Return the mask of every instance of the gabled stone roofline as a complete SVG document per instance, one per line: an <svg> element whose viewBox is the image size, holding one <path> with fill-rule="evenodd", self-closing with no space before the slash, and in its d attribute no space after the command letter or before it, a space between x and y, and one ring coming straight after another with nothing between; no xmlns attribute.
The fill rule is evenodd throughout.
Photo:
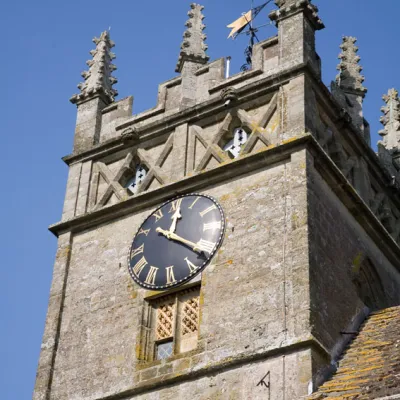
<svg viewBox="0 0 400 400"><path fill-rule="evenodd" d="M57 236L70 231L74 233L92 228L98 225L156 205L178 194L194 192L226 180L235 177L290 159L291 154L305 149L309 150L314 159L314 166L356 220L363 228L373 241L380 244L381 250L394 266L400 271L400 248L357 192L311 134L307 133L288 140L279 146L271 146L267 150L242 157L230 163L222 165L214 169L202 172L196 175L184 177L181 181L172 183L154 190L142 193L127 200L50 226L49 230Z"/></svg>

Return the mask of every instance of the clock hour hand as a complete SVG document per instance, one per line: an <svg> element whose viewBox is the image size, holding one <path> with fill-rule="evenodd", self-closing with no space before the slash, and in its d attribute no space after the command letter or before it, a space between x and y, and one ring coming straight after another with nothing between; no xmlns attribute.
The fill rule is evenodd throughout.
<svg viewBox="0 0 400 400"><path fill-rule="evenodd" d="M170 231L163 230L162 228L158 227L156 230L156 232L160 233L168 239L172 239L173 240L184 244L188 246L197 252L202 252L202 251L198 246L197 244L185 239Z"/></svg>
<svg viewBox="0 0 400 400"><path fill-rule="evenodd" d="M180 212L180 204L179 204L175 212L172 217L171 217L173 221L169 230L169 232L174 233L176 229L177 221L177 220L182 218L182 216Z"/></svg>

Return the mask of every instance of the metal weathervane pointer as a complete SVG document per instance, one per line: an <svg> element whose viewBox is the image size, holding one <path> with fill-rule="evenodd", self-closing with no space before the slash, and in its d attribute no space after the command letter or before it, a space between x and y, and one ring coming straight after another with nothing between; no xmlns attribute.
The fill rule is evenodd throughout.
<svg viewBox="0 0 400 400"><path fill-rule="evenodd" d="M246 62L241 68L242 72L243 71L250 69L252 64L252 53L255 40L259 41L256 34L259 28L269 25L270 24L266 24L258 27L253 27L253 21L265 6L273 0L270 0L259 6L253 8L253 0L251 2L251 9L247 12L242 14L242 16L227 26L231 31L228 38L236 39L240 34L245 33L250 36L250 43L246 48L244 53L246 58ZM245 29L248 27L247 31Z"/></svg>

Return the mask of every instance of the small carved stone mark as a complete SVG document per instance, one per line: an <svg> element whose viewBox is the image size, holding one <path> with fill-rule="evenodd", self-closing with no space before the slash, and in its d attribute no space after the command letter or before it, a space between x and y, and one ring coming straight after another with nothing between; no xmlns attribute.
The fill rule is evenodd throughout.
<svg viewBox="0 0 400 400"><path fill-rule="evenodd" d="M270 371L268 371L266 375L258 382L256 386L264 386L266 388L270 389Z"/></svg>

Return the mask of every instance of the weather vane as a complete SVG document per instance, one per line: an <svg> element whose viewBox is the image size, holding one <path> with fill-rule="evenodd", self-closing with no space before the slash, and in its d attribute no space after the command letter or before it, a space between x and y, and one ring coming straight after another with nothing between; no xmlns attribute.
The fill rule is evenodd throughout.
<svg viewBox="0 0 400 400"><path fill-rule="evenodd" d="M260 28L271 24L268 23L254 28L253 22L257 16L265 6L273 0L269 0L263 4L256 7L254 7L254 0L251 0L251 9L247 13L243 13L242 16L227 26L227 27L232 29L228 37L228 38L236 39L239 35L244 34L250 36L249 44L246 48L244 52L246 63L241 66L241 70L245 71L250 69L252 65L252 57L253 49L256 39L258 43L259 40L256 34Z"/></svg>

